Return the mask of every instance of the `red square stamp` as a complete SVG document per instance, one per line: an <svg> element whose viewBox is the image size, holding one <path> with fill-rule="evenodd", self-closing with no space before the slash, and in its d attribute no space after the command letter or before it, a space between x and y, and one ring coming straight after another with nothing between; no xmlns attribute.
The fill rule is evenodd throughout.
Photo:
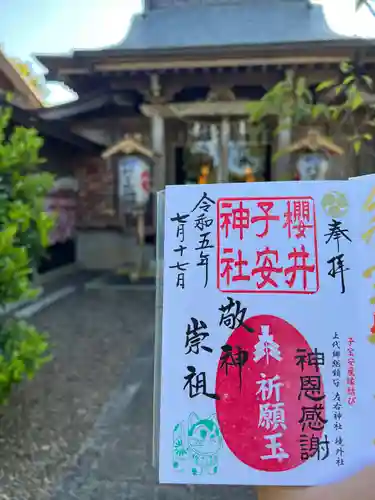
<svg viewBox="0 0 375 500"><path fill-rule="evenodd" d="M312 197L246 197L242 198L220 198L217 204L217 287L221 292L254 293L274 293L313 294L319 290L319 277L315 205Z"/></svg>

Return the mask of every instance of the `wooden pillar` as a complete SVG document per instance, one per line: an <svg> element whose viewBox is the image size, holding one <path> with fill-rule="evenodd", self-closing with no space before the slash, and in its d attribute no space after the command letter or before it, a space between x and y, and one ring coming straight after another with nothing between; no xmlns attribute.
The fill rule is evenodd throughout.
<svg viewBox="0 0 375 500"><path fill-rule="evenodd" d="M220 132L220 159L218 167L217 176L217 182L220 183L228 182L229 176L229 152L230 130L230 121L226 118L221 119Z"/></svg>
<svg viewBox="0 0 375 500"><path fill-rule="evenodd" d="M275 163L272 168L272 177L271 175L273 181L284 180L293 180L290 177L291 170L290 161L291 161L290 154L284 154L279 157ZM281 151L285 149L292 144L292 130L290 124L290 119L288 118L279 123L281 129L278 134L276 142L277 152Z"/></svg>
<svg viewBox="0 0 375 500"><path fill-rule="evenodd" d="M151 148L158 156L153 167L153 171L152 180L154 196L154 203L153 214L154 228L156 228L156 210L157 206L156 193L161 190L164 189L166 181L166 155L165 132L165 118L155 113L150 117L151 125L151 141L152 143Z"/></svg>

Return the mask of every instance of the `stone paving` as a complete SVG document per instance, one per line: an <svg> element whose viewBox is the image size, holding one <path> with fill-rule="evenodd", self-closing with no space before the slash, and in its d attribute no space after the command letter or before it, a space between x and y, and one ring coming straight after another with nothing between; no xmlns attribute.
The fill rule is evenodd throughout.
<svg viewBox="0 0 375 500"><path fill-rule="evenodd" d="M119 390L95 429L89 446L79 458L79 462L64 479L56 495L52 500L72 500L77 498L84 500L218 500L225 499L234 494L237 500L251 500L254 496L250 489L233 487L206 487L162 486L157 484L156 471L151 467L152 435L152 359L150 354L145 357L143 352L141 357L134 361L131 373L127 373L123 386ZM136 376L143 374L140 389L129 407L125 408L127 388L137 386Z"/></svg>
<svg viewBox="0 0 375 500"><path fill-rule="evenodd" d="M82 500L223 500L235 494L236 500L251 500L256 498L251 488L235 487L158 485L156 472L151 465L152 447L152 373L153 363L151 342L147 342L140 350L138 357L129 364L122 382L96 423L89 441L89 445L80 456L77 464L66 476L58 487L58 491L52 500L72 500L78 498ZM129 397L134 389L138 392L128 406Z"/></svg>
<svg viewBox="0 0 375 500"><path fill-rule="evenodd" d="M107 290L85 291L82 286L74 293L38 313L29 320L40 329L50 333L53 360L32 380L15 389L7 408L1 408L0 431L0 500L49 500L53 491L77 455L87 446L86 442L114 390L119 386L128 363L136 356L142 343L152 337L154 297L152 292L137 294L132 292Z"/></svg>
<svg viewBox="0 0 375 500"><path fill-rule="evenodd" d="M254 495L250 488L164 486L158 485L156 471L151 467L152 435L152 418L154 302L154 293L149 291L99 290L86 290L82 287L75 293L37 314L32 320L39 328L49 330L55 359L33 381L23 385L16 390L0 421L0 500L7 500L217 500L225 499L234 494L237 500L253 499Z"/></svg>

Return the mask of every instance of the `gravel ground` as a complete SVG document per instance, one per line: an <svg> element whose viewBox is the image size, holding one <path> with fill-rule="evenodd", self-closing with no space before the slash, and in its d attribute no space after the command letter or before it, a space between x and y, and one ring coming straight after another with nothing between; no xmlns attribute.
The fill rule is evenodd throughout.
<svg viewBox="0 0 375 500"><path fill-rule="evenodd" d="M79 291L33 317L32 321L37 327L50 333L53 349L54 360L42 369L34 381L23 384L14 393L0 421L0 500L41 500L50 499L58 483L71 466L76 455L93 427L104 404L108 401L111 391L117 387L128 362L137 355L145 341L152 339L154 294L150 292L136 292L105 290Z"/></svg>
<svg viewBox="0 0 375 500"><path fill-rule="evenodd" d="M152 445L152 395L153 359L152 340L154 328L154 293L145 291L119 291L107 287L101 290L78 291L36 315L32 320L39 328L49 331L53 345L54 360L39 373L35 380L18 387L0 421L0 500L226 500L232 497L238 500L255 500L254 492L250 488L238 487L158 485L156 472L151 465Z"/></svg>

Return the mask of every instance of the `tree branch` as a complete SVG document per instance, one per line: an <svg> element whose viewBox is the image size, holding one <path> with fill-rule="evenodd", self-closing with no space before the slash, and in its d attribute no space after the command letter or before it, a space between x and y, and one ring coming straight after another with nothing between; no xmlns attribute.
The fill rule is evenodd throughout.
<svg viewBox="0 0 375 500"><path fill-rule="evenodd" d="M372 16L375 17L375 8L368 2L366 2L366 5Z"/></svg>
<svg viewBox="0 0 375 500"><path fill-rule="evenodd" d="M367 7L367 8L373 17L375 17L375 8L372 4L372 1L370 0L357 0L356 7L357 10L364 6Z"/></svg>

